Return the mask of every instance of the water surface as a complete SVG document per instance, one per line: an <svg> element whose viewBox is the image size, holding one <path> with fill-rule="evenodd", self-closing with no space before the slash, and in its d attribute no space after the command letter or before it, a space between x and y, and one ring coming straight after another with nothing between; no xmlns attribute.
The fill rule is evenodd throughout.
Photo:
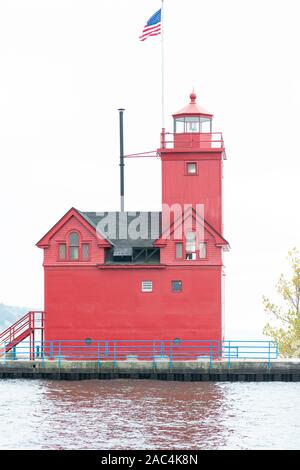
<svg viewBox="0 0 300 470"><path fill-rule="evenodd" d="M82 381L78 382L60 381L5 379L0 381L0 449L300 449L300 383L199 383L165 382L141 380Z"/></svg>

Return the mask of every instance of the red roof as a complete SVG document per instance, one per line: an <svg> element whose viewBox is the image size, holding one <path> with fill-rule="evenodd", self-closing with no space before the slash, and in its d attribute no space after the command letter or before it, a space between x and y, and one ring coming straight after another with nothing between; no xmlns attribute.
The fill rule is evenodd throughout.
<svg viewBox="0 0 300 470"><path fill-rule="evenodd" d="M177 113L173 114L173 117L188 115L197 116L206 116L211 117L214 115L209 112L203 108L199 106L196 102L197 95L196 97L196 95L193 91L190 95L190 99L191 99L190 103L182 109L177 112Z"/></svg>

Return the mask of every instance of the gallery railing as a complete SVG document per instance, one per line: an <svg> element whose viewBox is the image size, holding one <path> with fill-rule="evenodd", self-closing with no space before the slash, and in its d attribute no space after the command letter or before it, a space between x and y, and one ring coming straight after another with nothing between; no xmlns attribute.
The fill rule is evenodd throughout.
<svg viewBox="0 0 300 470"><path fill-rule="evenodd" d="M224 142L223 137L221 132L203 133L194 132L186 133L179 133L161 132L161 148L164 149L187 149L196 148L204 150L211 150L215 149L224 150Z"/></svg>
<svg viewBox="0 0 300 470"><path fill-rule="evenodd" d="M241 360L265 361L270 368L271 361L278 358L278 346L276 342L270 341L248 341L184 340L179 339L169 340L93 340L88 338L84 340L70 340L36 341L34 345L34 357L36 361L40 361L43 367L48 361L57 361L59 366L65 361L95 361L100 369L102 364L110 362L113 368L116 368L119 361L147 363L151 362L154 368L157 363L165 363L171 370L174 363L199 362L207 362L211 368L216 361L223 361L230 368L232 361ZM23 341L7 352L5 343L0 344L0 358L1 362L32 359L30 342Z"/></svg>

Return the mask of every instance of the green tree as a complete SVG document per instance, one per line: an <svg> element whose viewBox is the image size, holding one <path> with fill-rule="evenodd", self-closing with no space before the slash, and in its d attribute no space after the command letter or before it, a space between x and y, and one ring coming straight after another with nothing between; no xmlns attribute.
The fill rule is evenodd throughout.
<svg viewBox="0 0 300 470"><path fill-rule="evenodd" d="M298 250L295 248L288 253L288 261L290 266L291 274L290 278L288 279L281 275L277 284L276 289L282 299L281 306L270 301L269 298L263 297L264 310L272 317L271 322L266 324L264 328L263 333L278 342L280 356L285 357L300 357L300 259Z"/></svg>

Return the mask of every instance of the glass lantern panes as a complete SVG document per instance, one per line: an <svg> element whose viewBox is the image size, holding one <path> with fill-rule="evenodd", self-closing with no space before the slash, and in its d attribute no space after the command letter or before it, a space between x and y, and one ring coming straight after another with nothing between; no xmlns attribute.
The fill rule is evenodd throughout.
<svg viewBox="0 0 300 470"><path fill-rule="evenodd" d="M212 121L211 117L207 116L182 116L174 119L174 133L212 133Z"/></svg>
<svg viewBox="0 0 300 470"><path fill-rule="evenodd" d="M211 133L212 131L212 123L211 119L209 119L201 121L201 133Z"/></svg>
<svg viewBox="0 0 300 470"><path fill-rule="evenodd" d="M199 133L200 131L200 118L198 117L185 117L185 132L188 133L194 132Z"/></svg>
<svg viewBox="0 0 300 470"><path fill-rule="evenodd" d="M177 133L184 133L185 131L185 129L184 118L179 118L174 121L174 132Z"/></svg>

